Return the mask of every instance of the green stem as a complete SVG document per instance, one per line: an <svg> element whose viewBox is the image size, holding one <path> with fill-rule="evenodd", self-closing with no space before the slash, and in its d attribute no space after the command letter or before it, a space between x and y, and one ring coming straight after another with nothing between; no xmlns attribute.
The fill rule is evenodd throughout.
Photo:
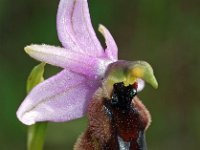
<svg viewBox="0 0 200 150"><path fill-rule="evenodd" d="M47 125L49 123L45 122L39 122L35 124L28 127L27 144L27 149L30 150L43 150L43 148L45 136ZM41 63L33 68L28 78L27 83L27 93L29 93L31 89L44 80L43 76L44 72L45 63Z"/></svg>
<svg viewBox="0 0 200 150"><path fill-rule="evenodd" d="M45 136L47 125L49 123L45 122L40 122L42 123L37 123L33 125L29 126L28 130L27 149L30 150L42 150L43 148Z"/></svg>

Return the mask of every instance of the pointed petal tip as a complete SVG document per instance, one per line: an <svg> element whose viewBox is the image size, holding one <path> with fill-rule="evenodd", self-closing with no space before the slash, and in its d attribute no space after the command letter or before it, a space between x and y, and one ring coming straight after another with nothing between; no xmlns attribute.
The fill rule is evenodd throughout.
<svg viewBox="0 0 200 150"><path fill-rule="evenodd" d="M31 49L31 45L29 45L24 48L24 49L27 54L29 54L29 53Z"/></svg>
<svg viewBox="0 0 200 150"><path fill-rule="evenodd" d="M99 24L98 31L102 34L104 35L104 32L105 26L104 26L101 24Z"/></svg>
<svg viewBox="0 0 200 150"><path fill-rule="evenodd" d="M118 48L116 43L113 37L109 31L104 25L100 24L99 23L98 31L102 34L105 39L106 45L107 48L106 48L105 52L108 57L109 58L114 61L118 60Z"/></svg>
<svg viewBox="0 0 200 150"><path fill-rule="evenodd" d="M30 53L35 51L39 48L46 45L42 44L44 45L30 44L32 45L26 45L28 46L24 47L24 51L28 54L30 55Z"/></svg>

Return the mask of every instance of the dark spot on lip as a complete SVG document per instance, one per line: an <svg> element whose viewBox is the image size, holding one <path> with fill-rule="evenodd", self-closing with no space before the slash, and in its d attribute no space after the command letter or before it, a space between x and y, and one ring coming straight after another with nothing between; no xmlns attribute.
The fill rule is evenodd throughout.
<svg viewBox="0 0 200 150"><path fill-rule="evenodd" d="M137 91L132 85L126 86L125 87L123 82L119 82L121 83L116 83L113 85L113 89L111 99L111 106L114 107L118 108L124 111L129 109L131 106L131 104L133 97L137 95Z"/></svg>
<svg viewBox="0 0 200 150"><path fill-rule="evenodd" d="M132 85L126 86L121 82L113 85L113 90L111 94L111 98L105 98L103 103L104 107L104 111L107 116L109 117L110 123L110 129L113 136L112 137L108 143L114 145L118 149L119 149L121 145L126 146L127 150L131 149L140 150L146 150L144 131L141 120L140 115L136 106L134 106L132 102L133 98L137 95L137 91L135 87ZM118 138L116 137L121 137L121 141L120 142Z"/></svg>
<svg viewBox="0 0 200 150"><path fill-rule="evenodd" d="M133 99L133 97L137 95L137 91L134 87L133 85L125 86L123 82L119 82L121 83L116 83L113 85L113 89L111 97L111 99L105 99L104 104L105 113L111 118L113 113L112 112L113 109L118 109L122 114L126 114L130 109L133 110L134 110L133 107L134 107L131 103Z"/></svg>

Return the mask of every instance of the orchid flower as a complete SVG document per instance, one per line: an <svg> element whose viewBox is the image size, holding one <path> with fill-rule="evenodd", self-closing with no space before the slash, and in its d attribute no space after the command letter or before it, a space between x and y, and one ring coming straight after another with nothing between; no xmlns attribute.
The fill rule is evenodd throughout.
<svg viewBox="0 0 200 150"><path fill-rule="evenodd" d="M57 31L59 39L63 47L59 47L47 45L41 45L33 44L25 47L25 52L35 59L49 64L63 68L63 70L57 74L44 81L32 89L19 108L17 114L18 119L23 123L27 125L31 125L37 122L49 121L56 122L63 122L82 117L86 113L88 104L92 98L95 91L104 83L109 87L110 86L117 82L123 82L129 84L133 84L136 80L138 83L138 90L141 91L144 86L144 81L150 83L153 87L157 88L158 85L153 73L151 66L147 63L143 61L136 61L132 62L123 60L118 60L118 48L110 32L102 25L99 26L99 30L105 39L106 45L106 49L103 49L96 35L91 23L87 0L60 0L57 16Z"/></svg>

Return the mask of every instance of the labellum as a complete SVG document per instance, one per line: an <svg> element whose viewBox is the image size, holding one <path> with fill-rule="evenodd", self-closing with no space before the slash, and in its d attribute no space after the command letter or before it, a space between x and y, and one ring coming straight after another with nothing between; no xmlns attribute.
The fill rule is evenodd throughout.
<svg viewBox="0 0 200 150"><path fill-rule="evenodd" d="M105 94L103 88L99 88L95 94L88 108L88 119L89 123L88 127L84 133L80 137L77 142L75 146L75 150L91 150L95 149L100 150L98 149L114 150L112 149L119 150L146 150L145 132L151 122L151 118L149 112L136 95L137 94L136 83L132 85L125 86L123 82L118 82L120 83L115 83L109 97L104 97Z"/></svg>

